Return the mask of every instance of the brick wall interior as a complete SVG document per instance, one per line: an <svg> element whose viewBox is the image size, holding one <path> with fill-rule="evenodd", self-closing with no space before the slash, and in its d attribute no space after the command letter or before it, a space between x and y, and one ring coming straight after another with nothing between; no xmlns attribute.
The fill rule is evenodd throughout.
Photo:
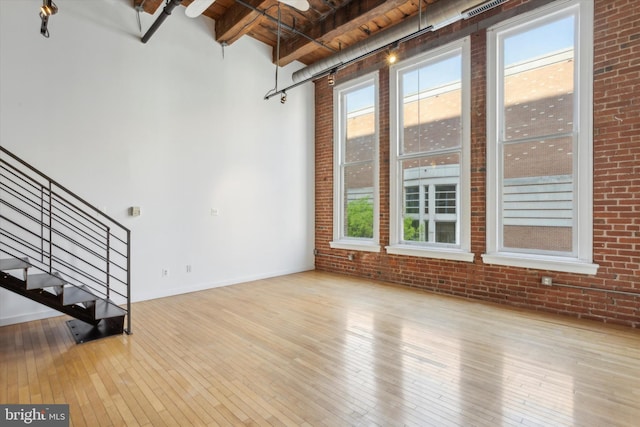
<svg viewBox="0 0 640 427"><path fill-rule="evenodd" d="M389 71L383 54L370 57L338 72L336 81L341 82L378 70L380 81L379 107L380 117L379 181L380 193L380 253L358 252L330 248L333 228L333 90L323 78L315 82L316 108L316 187L316 269L381 280L436 292L640 328L640 295L640 273L640 11L635 0L595 0L594 43L594 116L593 120L594 148L594 229L593 262L600 266L595 276L483 264L481 256L485 251L486 114L486 26L511 16L526 12L551 2L547 0L512 0L469 21L459 22L401 45L399 52L400 60L469 34L471 39L471 212L471 251L476 255L473 263L386 254L384 248L389 241ZM551 276L555 286L540 285L541 276Z"/></svg>

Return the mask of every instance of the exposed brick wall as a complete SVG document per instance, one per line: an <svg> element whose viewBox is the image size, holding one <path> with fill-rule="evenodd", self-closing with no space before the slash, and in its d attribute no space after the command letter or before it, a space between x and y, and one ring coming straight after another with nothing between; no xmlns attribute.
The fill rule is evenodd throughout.
<svg viewBox="0 0 640 427"><path fill-rule="evenodd" d="M338 72L339 83L375 70L380 71L380 242L384 249L379 253L354 252L329 248L333 228L333 93L324 78L316 82L316 231L316 269L382 280L437 292L640 328L640 297L606 292L613 290L640 293L640 13L635 0L595 0L594 67L594 262L600 265L597 276L590 276L483 264L481 256L485 251L486 189L486 33L478 23L488 19L492 22L548 4L549 0L511 0L504 5L468 21L459 22L401 45L400 59L429 49L439 43L456 39L458 34L471 34L471 115L471 250L475 255L474 263L440 260L387 254L384 248L389 242L389 73L382 53ZM542 286L540 276L552 276L554 283L568 286ZM594 288L594 290L575 289L570 286ZM347 259L349 253L356 255L353 261Z"/></svg>

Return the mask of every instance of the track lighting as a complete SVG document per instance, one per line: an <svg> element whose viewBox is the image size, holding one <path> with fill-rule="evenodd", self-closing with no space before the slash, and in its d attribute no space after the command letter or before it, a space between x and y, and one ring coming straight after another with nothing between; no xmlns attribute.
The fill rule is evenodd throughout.
<svg viewBox="0 0 640 427"><path fill-rule="evenodd" d="M286 92L282 92L281 94L281 98L280 100L281 104L285 104L287 99L287 97Z"/></svg>
<svg viewBox="0 0 640 427"><path fill-rule="evenodd" d="M335 75L336 71L334 70L332 70L329 74L327 80L329 86L334 86L335 84Z"/></svg>
<svg viewBox="0 0 640 427"><path fill-rule="evenodd" d="M40 9L41 26L40 31L42 36L49 38L48 23L49 16L56 14L58 12L58 8L52 0L43 0L43 4Z"/></svg>
<svg viewBox="0 0 640 427"><path fill-rule="evenodd" d="M397 41L390 45L389 50L387 56L387 62L390 66L391 65L397 62L398 58L398 43Z"/></svg>
<svg viewBox="0 0 640 427"><path fill-rule="evenodd" d="M387 57L387 63L391 65L397 62L397 50L395 49L391 49L388 54Z"/></svg>

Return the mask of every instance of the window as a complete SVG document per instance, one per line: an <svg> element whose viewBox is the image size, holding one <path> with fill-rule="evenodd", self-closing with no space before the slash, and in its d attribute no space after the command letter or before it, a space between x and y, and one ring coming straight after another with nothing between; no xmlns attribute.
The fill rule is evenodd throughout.
<svg viewBox="0 0 640 427"><path fill-rule="evenodd" d="M488 30L488 43L487 204L487 254L482 257L488 263L580 273L595 274L598 265L592 264L592 134L592 32L593 2L578 0L556 2L551 6L513 19Z"/></svg>
<svg viewBox="0 0 640 427"><path fill-rule="evenodd" d="M356 250L379 251L378 224L378 102L378 75L375 73L335 87L334 92L334 239L330 247Z"/></svg>
<svg viewBox="0 0 640 427"><path fill-rule="evenodd" d="M391 173L390 246L386 248L389 253L469 261L473 261L473 256L470 252L470 174L469 163L470 141L469 40L466 38L416 58L395 65L390 71L391 127Z"/></svg>

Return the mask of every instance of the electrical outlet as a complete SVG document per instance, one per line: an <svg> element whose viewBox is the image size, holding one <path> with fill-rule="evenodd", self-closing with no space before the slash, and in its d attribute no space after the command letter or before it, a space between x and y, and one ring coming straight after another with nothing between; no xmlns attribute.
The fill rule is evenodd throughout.
<svg viewBox="0 0 640 427"><path fill-rule="evenodd" d="M541 284L547 286L551 286L553 283L552 278L548 276L542 276L541 279Z"/></svg>
<svg viewBox="0 0 640 427"><path fill-rule="evenodd" d="M189 273L192 271L192 266L190 265L186 265L186 272Z"/></svg>
<svg viewBox="0 0 640 427"><path fill-rule="evenodd" d="M163 277L167 277L169 274L169 270L167 269L162 269L161 272L161 276Z"/></svg>

